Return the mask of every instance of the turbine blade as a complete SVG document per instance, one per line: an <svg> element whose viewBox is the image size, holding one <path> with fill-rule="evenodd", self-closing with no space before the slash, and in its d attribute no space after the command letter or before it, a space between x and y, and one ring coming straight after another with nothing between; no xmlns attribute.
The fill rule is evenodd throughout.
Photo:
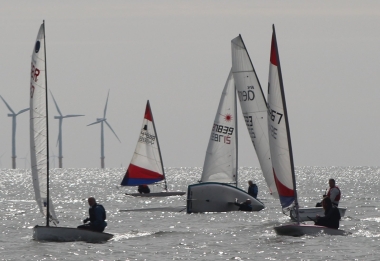
<svg viewBox="0 0 380 261"><path fill-rule="evenodd" d="M53 95L51 91L49 90L55 104L57 110L60 115L61 117L62 115L62 114L57 104Z"/></svg>
<svg viewBox="0 0 380 261"><path fill-rule="evenodd" d="M106 120L104 121L114 134L119 141L121 143L120 139L118 137L108 122Z"/></svg>
<svg viewBox="0 0 380 261"><path fill-rule="evenodd" d="M15 115L18 115L24 112L29 111L30 108L26 108L26 109L21 110Z"/></svg>
<svg viewBox="0 0 380 261"><path fill-rule="evenodd" d="M100 120L102 121L97 121L87 125L88 126L96 124L101 122L105 120Z"/></svg>
<svg viewBox="0 0 380 261"><path fill-rule="evenodd" d="M84 115L66 115L61 118L66 118L73 117L86 116Z"/></svg>
<svg viewBox="0 0 380 261"><path fill-rule="evenodd" d="M107 96L107 98L106 103L104 111L104 115L103 118L106 118L106 113L108 102L109 95L110 89Z"/></svg>
<svg viewBox="0 0 380 261"><path fill-rule="evenodd" d="M56 147L57 147L59 143L59 134L57 138Z"/></svg>
<svg viewBox="0 0 380 261"><path fill-rule="evenodd" d="M3 101L9 110L14 114L15 114L15 113L9 105L3 98L0 94L0 97Z"/></svg>

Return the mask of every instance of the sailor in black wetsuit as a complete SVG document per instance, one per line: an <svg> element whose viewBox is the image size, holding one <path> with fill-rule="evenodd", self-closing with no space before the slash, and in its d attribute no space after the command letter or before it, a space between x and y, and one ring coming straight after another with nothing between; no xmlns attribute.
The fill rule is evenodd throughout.
<svg viewBox="0 0 380 261"><path fill-rule="evenodd" d="M84 219L83 222L86 225L81 225L76 228L92 230L99 232L103 232L106 226L107 226L107 222L105 222L106 218L106 212L103 206L99 204L97 204L95 199L94 197L90 197L89 199L88 197L88 204L90 205L89 212L89 218ZM87 224L86 224L89 220L90 222L91 223Z"/></svg>
<svg viewBox="0 0 380 261"><path fill-rule="evenodd" d="M138 192L141 194L146 194L150 193L150 188L146 185L139 185L138 188Z"/></svg>
<svg viewBox="0 0 380 261"><path fill-rule="evenodd" d="M334 206L333 205L330 198L329 197L325 197L322 201L322 205L325 211L325 216L323 217L317 217L317 220L315 221L315 225L325 226L326 227L338 229L339 227L339 222L341 218L341 216L339 210Z"/></svg>
<svg viewBox="0 0 380 261"><path fill-rule="evenodd" d="M237 198L235 204L237 206L239 206L239 209L237 210L242 211L253 211L252 204L251 206L251 201L252 200L248 199L244 202L242 203L238 203L237 200Z"/></svg>

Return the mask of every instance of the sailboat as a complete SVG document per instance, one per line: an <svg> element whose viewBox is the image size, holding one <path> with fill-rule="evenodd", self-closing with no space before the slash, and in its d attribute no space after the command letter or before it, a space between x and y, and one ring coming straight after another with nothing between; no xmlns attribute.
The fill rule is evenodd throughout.
<svg viewBox="0 0 380 261"><path fill-rule="evenodd" d="M148 99L146 106L143 122L133 157L121 183L121 186L135 186L151 184L163 182L165 191L161 192L143 194L137 193L126 193L126 195L142 197L159 197L185 195L185 192L176 191L170 192L168 191L164 168L158 139L150 104Z"/></svg>
<svg viewBox="0 0 380 261"><path fill-rule="evenodd" d="M48 146L49 142L48 123L48 108L46 60L45 25L44 21L40 27L32 54L31 69L30 98L30 140L31 160L32 178L36 201L41 213L46 217L46 226L35 226L33 229L33 239L41 241L47 241L66 242L75 241L98 242L106 241L112 238L112 234L96 232L87 230L65 227L50 226L50 222L56 225L59 223L55 213L49 189L49 153Z"/></svg>
<svg viewBox="0 0 380 261"><path fill-rule="evenodd" d="M253 144L270 194L275 198L279 198L275 182L272 171L272 165L268 137L267 106L265 97L251 60L241 35L240 35L231 41L232 59L232 70L236 88L238 93L238 98L240 102L241 108L246 124L247 129L251 138Z"/></svg>
<svg viewBox="0 0 380 261"><path fill-rule="evenodd" d="M219 212L236 211L240 208L234 204L235 200L242 201L250 199L254 211L260 211L265 207L263 203L249 195L248 193L238 188L238 155L237 116L237 104L235 84L233 75L231 70L221 96L220 101L213 125L204 163L201 179L199 184L188 185L187 209L187 213L210 212Z"/></svg>
<svg viewBox="0 0 380 261"><path fill-rule="evenodd" d="M268 93L268 126L270 150L272 159L273 173L279 195L279 197L282 208L286 208L293 204L297 223L285 224L274 227L275 232L279 235L298 236L322 233L334 235L344 235L346 231L314 225L304 224L300 223L299 212L299 206L297 196L296 181L290 133L287 110L283 83L280 63L277 43L274 24L273 29L270 58Z"/></svg>

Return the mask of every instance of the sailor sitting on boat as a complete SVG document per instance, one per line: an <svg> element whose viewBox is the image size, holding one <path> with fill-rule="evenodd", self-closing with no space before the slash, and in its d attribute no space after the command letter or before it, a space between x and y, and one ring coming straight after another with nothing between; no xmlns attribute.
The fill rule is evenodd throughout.
<svg viewBox="0 0 380 261"><path fill-rule="evenodd" d="M257 185L252 182L252 180L249 180L248 183L249 185L248 190L248 194L255 198L256 200L258 193L258 189Z"/></svg>
<svg viewBox="0 0 380 261"><path fill-rule="evenodd" d="M103 232L106 226L107 226L107 222L105 222L106 218L106 212L103 206L99 204L96 203L96 201L94 197L90 197L89 199L88 197L88 204L90 205L89 212L89 218L84 219L83 222L86 225L81 225L76 228L91 230L99 232ZM89 220L90 222L91 223L87 224L86 224Z"/></svg>
<svg viewBox="0 0 380 261"><path fill-rule="evenodd" d="M323 195L323 197L329 197L331 200L332 204L336 207L338 207L340 198L341 198L341 192L339 188L335 184L335 180L331 178L330 180L329 178L329 189L327 193L327 194ZM321 203L317 203L316 206L317 207L321 207L322 205Z"/></svg>
<svg viewBox="0 0 380 261"><path fill-rule="evenodd" d="M150 188L146 185L139 185L138 188L138 192L141 194L146 194L150 193Z"/></svg>
<svg viewBox="0 0 380 261"><path fill-rule="evenodd" d="M253 211L252 204L251 206L251 201L252 200L248 199L244 202L240 203L238 203L238 200L236 197L235 204L237 206L239 206L239 211Z"/></svg>
<svg viewBox="0 0 380 261"><path fill-rule="evenodd" d="M320 218L317 214L317 218L315 222L315 225L325 226L326 227L338 229L339 227L339 222L341 218L340 212L339 211L337 207L333 206L333 205L330 198L329 197L325 197L322 201L322 205L325 211L325 216Z"/></svg>

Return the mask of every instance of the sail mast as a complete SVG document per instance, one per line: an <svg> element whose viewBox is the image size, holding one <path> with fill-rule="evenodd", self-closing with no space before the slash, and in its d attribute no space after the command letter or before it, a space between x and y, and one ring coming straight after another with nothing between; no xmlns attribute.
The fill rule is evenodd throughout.
<svg viewBox="0 0 380 261"><path fill-rule="evenodd" d="M167 183L166 178L162 157L160 148L159 143L157 132L155 126L154 119L150 105L149 99L148 101L148 105L149 109L152 119L152 123L154 131L154 132L156 135L157 146L158 148L159 154L161 165L163 176L164 176L165 188L166 192L168 190L167 187Z"/></svg>
<svg viewBox="0 0 380 261"><path fill-rule="evenodd" d="M235 131L236 149L236 175L236 187L238 187L238 126L237 109L237 97L236 92L237 92L236 88L236 84L234 82L234 94L235 116L235 123L236 121L235 127Z"/></svg>
<svg viewBox="0 0 380 261"><path fill-rule="evenodd" d="M281 94L283 106L285 123L286 124L287 136L288 145L291 169L295 201L294 199L295 205L297 219L297 223L299 224L300 223L299 216L299 209L297 193L296 185L295 172L293 156L292 149L290 133L287 109L285 95L282 76L280 61L277 42L274 23L273 25L273 34L276 51L276 55L278 66L278 72L280 87Z"/></svg>
<svg viewBox="0 0 380 261"><path fill-rule="evenodd" d="M47 135L46 140L46 149L47 153L46 157L47 157L46 161L47 167L46 166L47 176L47 180L46 178L47 186L47 205L46 222L46 226L49 226L50 211L49 208L50 203L49 186L49 142L48 113L48 103L47 84L47 68L46 49L45 29L45 23L43 19L44 42L44 46L45 66L45 87L46 111L46 131Z"/></svg>

